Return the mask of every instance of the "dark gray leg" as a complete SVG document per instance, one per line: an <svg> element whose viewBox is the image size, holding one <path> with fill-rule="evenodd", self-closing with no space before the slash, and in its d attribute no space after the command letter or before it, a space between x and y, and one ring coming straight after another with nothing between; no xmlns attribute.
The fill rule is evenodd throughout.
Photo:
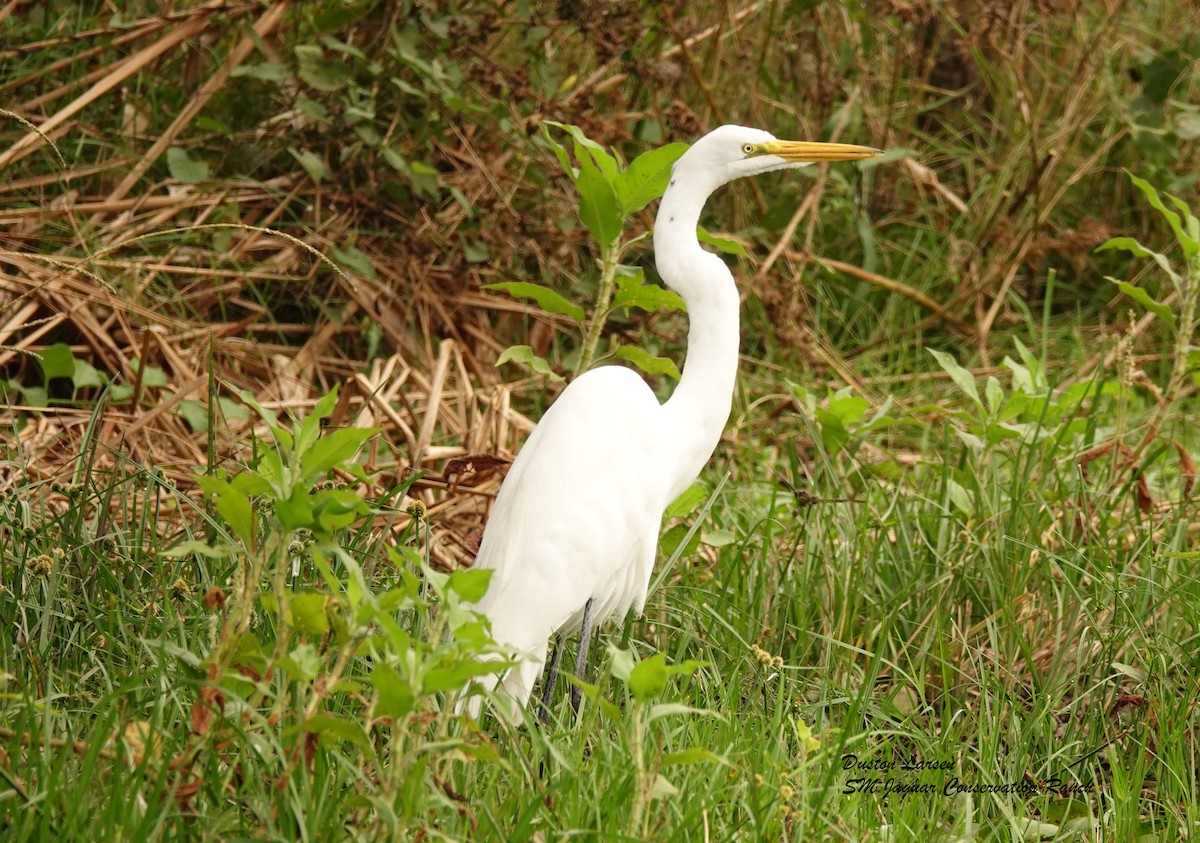
<svg viewBox="0 0 1200 843"><path fill-rule="evenodd" d="M581 625L578 652L575 669L575 676L582 681L587 681L587 658L592 630L592 621L591 612L593 604L593 599L589 598L585 605ZM576 685L572 685L570 693L571 704L573 713L577 715L580 707L582 696L582 689Z"/></svg>
<svg viewBox="0 0 1200 843"><path fill-rule="evenodd" d="M562 634L556 635L554 648L549 662L543 677L540 718L543 725L548 724L550 717L550 705L559 669L562 647Z"/></svg>

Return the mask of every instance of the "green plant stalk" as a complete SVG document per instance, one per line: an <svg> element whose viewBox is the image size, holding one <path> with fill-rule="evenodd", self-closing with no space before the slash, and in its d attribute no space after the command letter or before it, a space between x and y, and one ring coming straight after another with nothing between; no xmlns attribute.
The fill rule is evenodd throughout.
<svg viewBox="0 0 1200 843"><path fill-rule="evenodd" d="M602 249L601 272L593 313L586 332L584 342L575 374L578 375L589 370L594 362L601 333L606 322L615 288L615 277L621 251L620 237Z"/></svg>
<svg viewBox="0 0 1200 843"><path fill-rule="evenodd" d="M645 838L645 808L651 797L653 784L649 777L644 755L644 736L643 705L636 702L632 708L632 720L630 732L631 753L635 767L635 791L630 822L630 836Z"/></svg>

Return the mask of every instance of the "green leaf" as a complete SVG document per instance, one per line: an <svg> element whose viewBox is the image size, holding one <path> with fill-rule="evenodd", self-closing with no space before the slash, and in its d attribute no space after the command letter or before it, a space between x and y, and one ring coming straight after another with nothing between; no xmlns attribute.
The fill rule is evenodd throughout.
<svg viewBox="0 0 1200 843"><path fill-rule="evenodd" d="M579 216L581 220L603 250L608 250L619 237L623 227L623 220L612 184L601 173L589 156L584 156L580 162L579 174L576 184L580 194Z"/></svg>
<svg viewBox="0 0 1200 843"><path fill-rule="evenodd" d="M288 601L287 606L291 623L298 632L319 636L323 636L329 632L329 621L326 610L330 599L330 595L309 591L294 593Z"/></svg>
<svg viewBox="0 0 1200 843"><path fill-rule="evenodd" d="M376 692L374 699L374 716L398 719L413 711L416 698L411 684L390 665L379 662L371 671L370 681Z"/></svg>
<svg viewBox="0 0 1200 843"><path fill-rule="evenodd" d="M573 303L557 292L547 287L529 282L502 282L484 285L483 289L503 291L516 298L526 298L534 300L543 311L568 317L581 325L585 319L585 312L583 308Z"/></svg>
<svg viewBox="0 0 1200 843"><path fill-rule="evenodd" d="M1175 234L1177 240L1184 252L1186 259L1191 260L1200 250L1200 241L1189 230L1192 226L1184 227L1180 215L1169 209L1164 204L1155 188L1148 182L1130 173L1130 179L1142 192L1150 203L1168 222ZM1177 207L1187 208L1182 202L1176 200ZM1191 218L1190 212L1186 215Z"/></svg>
<svg viewBox="0 0 1200 843"><path fill-rule="evenodd" d="M609 644L607 647L609 655L612 675L619 680L628 682L635 665L631 652Z"/></svg>
<svg viewBox="0 0 1200 843"><path fill-rule="evenodd" d="M950 500L964 515L971 515L974 509L970 495L966 488L951 478L947 478L947 493Z"/></svg>
<svg viewBox="0 0 1200 843"><path fill-rule="evenodd" d="M43 373L43 384L48 385L50 380L56 378L73 379L76 359L68 346L62 343L58 343L45 349L37 354L37 358Z"/></svg>
<svg viewBox="0 0 1200 843"><path fill-rule="evenodd" d="M630 280L630 276L623 276L619 274L614 277L618 287L611 304L614 309L636 307L648 312L665 311L685 311L685 306L680 296L672 290L638 280Z"/></svg>
<svg viewBox="0 0 1200 843"><path fill-rule="evenodd" d="M423 677L423 693L430 694L448 691L456 691L466 688L474 678L502 671L508 667L508 663L491 659L477 659L457 656L446 665L426 671Z"/></svg>
<svg viewBox="0 0 1200 843"><path fill-rule="evenodd" d="M661 774L656 774L654 783L651 790L651 799L662 799L677 796L680 791L666 777Z"/></svg>
<svg viewBox="0 0 1200 843"><path fill-rule="evenodd" d="M928 349L935 358L942 369L948 373L955 384L979 406L983 407L977 388L974 377L969 371L958 364L954 357L946 353L932 349Z"/></svg>
<svg viewBox="0 0 1200 843"><path fill-rule="evenodd" d="M729 763L708 749L701 747L693 747L685 750L667 753L662 756L661 763L664 766L675 764L682 765L688 765L702 763Z"/></svg>
<svg viewBox="0 0 1200 843"><path fill-rule="evenodd" d="M1121 249L1141 257L1151 257L1158 265L1176 284L1179 277L1172 266L1170 261L1165 255L1147 248L1134 238L1128 237L1116 237L1108 240L1096 248L1097 252L1112 249Z"/></svg>
<svg viewBox="0 0 1200 843"><path fill-rule="evenodd" d="M652 706L646 720L652 722L666 717L675 716L700 715L720 717L716 713L710 710L695 707L680 703L661 703Z"/></svg>
<svg viewBox="0 0 1200 843"><path fill-rule="evenodd" d="M297 646L281 660L283 667L292 678L308 681L315 679L321 672L321 661L314 647L310 644L305 643Z"/></svg>
<svg viewBox="0 0 1200 843"><path fill-rule="evenodd" d="M721 252L726 254L730 254L742 257L748 257L748 254L743 246L738 242L731 239L719 237L710 233L701 226L697 226L697 237L701 243L713 246Z"/></svg>
<svg viewBox="0 0 1200 843"><path fill-rule="evenodd" d="M651 375L665 375L679 381L681 375L675 363L670 359L652 355L639 347L627 345L621 345L614 353L615 357L628 361L644 372Z"/></svg>
<svg viewBox="0 0 1200 843"><path fill-rule="evenodd" d="M208 178L210 172L207 163L191 158L184 149L177 147L169 147L166 153L167 167L173 179L185 184L196 184Z"/></svg>
<svg viewBox="0 0 1200 843"><path fill-rule="evenodd" d="M280 499L275 502L275 514L284 529L291 530L311 527L313 523L313 509L312 500L306 488L296 485L287 499Z"/></svg>
<svg viewBox="0 0 1200 843"><path fill-rule="evenodd" d="M628 683L631 692L636 700L640 702L647 702L662 691L666 686L668 675L664 656L661 652L656 654L636 664L629 674Z"/></svg>
<svg viewBox="0 0 1200 843"><path fill-rule="evenodd" d="M307 150L301 151L289 146L288 151L298 163L302 166L313 181L320 182L324 181L328 175L328 169L323 159L314 153Z"/></svg>
<svg viewBox="0 0 1200 843"><path fill-rule="evenodd" d="M1115 284L1122 292L1165 321L1173 329L1175 325L1175 315L1170 307L1154 299L1143 289L1134 285L1107 275L1106 279Z"/></svg>
<svg viewBox="0 0 1200 843"><path fill-rule="evenodd" d="M326 61L322 47L314 45L298 45L293 49L298 61L298 74L310 87L326 93L338 91L347 85L350 77L349 69L341 61Z"/></svg>
<svg viewBox="0 0 1200 843"><path fill-rule="evenodd" d="M689 147L683 143L672 143L643 153L636 157L624 172L616 177L615 186L622 213L626 217L641 210L650 202L662 195L669 181L674 163Z"/></svg>
<svg viewBox="0 0 1200 843"><path fill-rule="evenodd" d="M698 510L708 498L709 490L706 484L701 481L697 480L665 509L665 518L678 518L692 513Z"/></svg>
<svg viewBox="0 0 1200 843"><path fill-rule="evenodd" d="M254 547L255 519L253 509L248 496L234 488L230 482L219 478L202 476L197 478L197 482L205 493L214 496L214 505L218 513L247 548Z"/></svg>
<svg viewBox="0 0 1200 843"><path fill-rule="evenodd" d="M379 432L379 428L341 428L327 432L300 455L301 468L300 475L300 482L309 486L333 468L343 465L353 458L365 442Z"/></svg>
<svg viewBox="0 0 1200 843"><path fill-rule="evenodd" d="M475 568L458 570L450 574L445 584L446 589L455 593L465 602L474 603L480 600L485 594L492 577L493 571Z"/></svg>
<svg viewBox="0 0 1200 843"><path fill-rule="evenodd" d="M278 82L287 80L290 76L286 68L280 63L268 63L248 64L240 65L232 70L232 77L247 77L265 81Z"/></svg>
<svg viewBox="0 0 1200 843"><path fill-rule="evenodd" d="M370 739L361 726L354 720L329 714L317 714L307 720L303 725L304 731L317 734L323 739L335 739L350 742L365 750L369 750L371 745Z"/></svg>
<svg viewBox="0 0 1200 843"><path fill-rule="evenodd" d="M334 260L346 267L356 274L372 281L376 280L376 272L370 259L358 248L352 246L345 249L334 248L331 253Z"/></svg>
<svg viewBox="0 0 1200 843"><path fill-rule="evenodd" d="M534 372L544 375L557 382L561 382L565 379L553 371L549 363L543 358L535 354L529 345L514 345L506 349L499 357L496 364L498 367L508 362L515 362L529 366Z"/></svg>
<svg viewBox="0 0 1200 843"><path fill-rule="evenodd" d="M735 533L729 530L723 529L702 532L702 542L707 545L714 548L719 548L728 546L736 542L737 538Z"/></svg>
<svg viewBox="0 0 1200 843"><path fill-rule="evenodd" d="M567 132L574 139L576 158L580 160L581 166L589 159L597 166L610 186L614 184L619 175L619 166L615 158L599 143L591 139L577 126L551 121L543 121L547 125L553 126ZM564 169L570 169L568 164Z"/></svg>

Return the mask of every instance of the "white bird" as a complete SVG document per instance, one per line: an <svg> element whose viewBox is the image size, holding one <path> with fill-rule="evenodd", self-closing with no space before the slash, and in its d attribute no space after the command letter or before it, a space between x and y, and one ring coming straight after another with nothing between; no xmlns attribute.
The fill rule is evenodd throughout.
<svg viewBox="0 0 1200 843"><path fill-rule="evenodd" d="M489 618L494 640L518 652L518 661L499 682L513 721L518 723L546 659L548 638L582 628L577 674L582 673L591 625L645 606L664 509L691 485L716 448L730 412L739 354L739 294L724 260L702 248L695 233L705 201L717 188L734 179L819 162L872 158L881 152L857 145L783 141L762 130L726 124L704 136L676 161L653 226L655 259L660 276L685 301L690 324L685 365L673 395L662 405L639 375L621 366L605 366L583 373L570 384L547 411L515 459L492 508L475 565L494 572L487 592L474 608ZM478 717L479 697L468 702L468 710ZM554 678L549 676L544 698L548 701Z"/></svg>

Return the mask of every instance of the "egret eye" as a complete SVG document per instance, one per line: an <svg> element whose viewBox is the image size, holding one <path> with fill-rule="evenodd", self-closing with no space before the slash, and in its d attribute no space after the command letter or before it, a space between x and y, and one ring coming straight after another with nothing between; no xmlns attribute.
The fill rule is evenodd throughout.
<svg viewBox="0 0 1200 843"><path fill-rule="evenodd" d="M754 153L755 149L754 144L747 143L742 146L742 150L746 155L750 155Z"/></svg>

